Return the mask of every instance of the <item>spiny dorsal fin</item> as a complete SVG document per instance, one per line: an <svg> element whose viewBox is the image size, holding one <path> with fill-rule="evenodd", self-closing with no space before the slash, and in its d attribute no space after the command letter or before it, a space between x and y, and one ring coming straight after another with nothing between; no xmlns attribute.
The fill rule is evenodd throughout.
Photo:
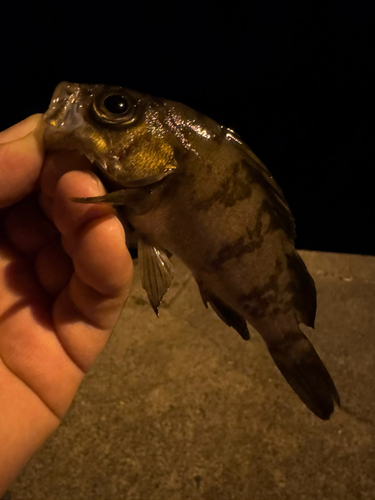
<svg viewBox="0 0 375 500"><path fill-rule="evenodd" d="M243 158L251 172L251 175L254 180L263 187L269 206L268 208L275 212L280 222L280 227L282 227L288 236L294 241L296 236L295 229L295 221L288 204L282 191L267 168L248 146L242 142L237 142L233 141L233 143L237 149L241 151Z"/></svg>

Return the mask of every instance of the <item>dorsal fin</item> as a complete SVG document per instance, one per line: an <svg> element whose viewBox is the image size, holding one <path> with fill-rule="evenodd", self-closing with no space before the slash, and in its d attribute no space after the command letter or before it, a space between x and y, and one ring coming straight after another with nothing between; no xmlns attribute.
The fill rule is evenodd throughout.
<svg viewBox="0 0 375 500"><path fill-rule="evenodd" d="M268 203L267 209L272 210L276 215L281 226L294 243L296 235L295 230L295 221L288 204L282 191L267 168L248 146L241 141L233 140L232 143L241 153L243 159L250 171L252 179L263 187Z"/></svg>

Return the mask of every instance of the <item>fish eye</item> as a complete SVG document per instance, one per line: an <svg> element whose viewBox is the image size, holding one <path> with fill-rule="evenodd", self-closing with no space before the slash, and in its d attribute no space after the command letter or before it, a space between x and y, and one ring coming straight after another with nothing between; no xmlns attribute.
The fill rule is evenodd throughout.
<svg viewBox="0 0 375 500"><path fill-rule="evenodd" d="M92 107L94 118L99 121L106 124L119 126L131 123L135 120L135 104L130 97L125 92L117 91L108 91L98 95L94 98Z"/></svg>
<svg viewBox="0 0 375 500"><path fill-rule="evenodd" d="M117 114L122 114L126 113L129 109L129 104L125 97L119 94L112 94L114 95L110 95L105 98L103 103L105 107L110 113Z"/></svg>

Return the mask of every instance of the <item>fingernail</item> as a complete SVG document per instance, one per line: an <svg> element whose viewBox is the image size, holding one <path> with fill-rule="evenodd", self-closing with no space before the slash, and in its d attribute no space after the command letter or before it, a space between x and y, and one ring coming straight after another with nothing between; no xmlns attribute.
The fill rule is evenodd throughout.
<svg viewBox="0 0 375 500"><path fill-rule="evenodd" d="M5 130L0 133L0 144L4 144L10 142L20 139L24 137L31 132L36 129L36 127L40 126L41 120L41 114L34 114L21 121Z"/></svg>
<svg viewBox="0 0 375 500"><path fill-rule="evenodd" d="M84 170L85 174L87 174L94 180L100 191L101 192L97 195L103 195L107 193L107 192L102 182L98 176L93 172L90 170Z"/></svg>

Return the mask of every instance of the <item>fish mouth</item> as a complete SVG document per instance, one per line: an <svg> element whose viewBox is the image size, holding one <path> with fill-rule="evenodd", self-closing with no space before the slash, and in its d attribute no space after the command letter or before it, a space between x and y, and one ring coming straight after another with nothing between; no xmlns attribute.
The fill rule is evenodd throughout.
<svg viewBox="0 0 375 500"><path fill-rule="evenodd" d="M85 156L89 161L97 166L105 173L108 169L107 165L116 161L116 157L109 157L101 151L97 151L94 144L90 140L90 134L87 133L87 111L85 111L93 96L93 90L98 86L84 85L64 81L57 86L52 96L49 107L42 117L46 125L44 132L44 141L46 149L51 150L59 149L76 150L81 154Z"/></svg>
<svg viewBox="0 0 375 500"><path fill-rule="evenodd" d="M84 125L84 119L81 110L82 106L80 104L81 90L79 84L67 82L61 82L56 88L53 94L49 108L43 115L43 119L47 125L45 131L44 137L46 141L47 146L50 147L60 139L68 136L76 130Z"/></svg>

